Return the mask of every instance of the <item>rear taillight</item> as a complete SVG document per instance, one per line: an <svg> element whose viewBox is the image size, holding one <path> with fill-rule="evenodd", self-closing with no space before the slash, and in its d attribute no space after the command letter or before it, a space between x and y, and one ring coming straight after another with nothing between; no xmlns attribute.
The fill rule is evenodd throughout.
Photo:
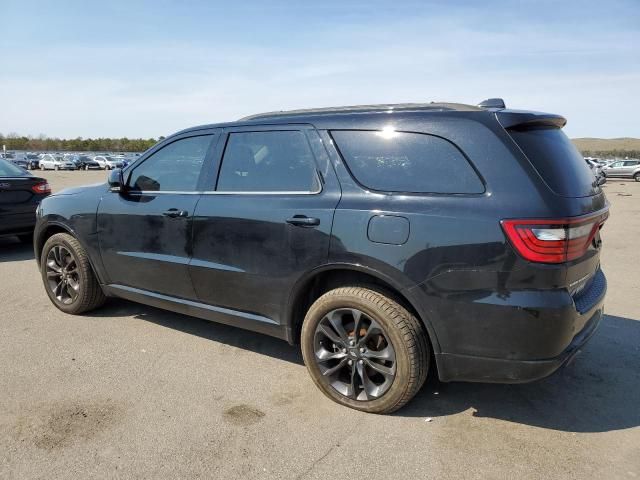
<svg viewBox="0 0 640 480"><path fill-rule="evenodd" d="M32 191L37 194L49 194L51 193L51 189L50 185L46 182L42 182L32 186Z"/></svg>
<svg viewBox="0 0 640 480"><path fill-rule="evenodd" d="M582 257L587 251L597 233L608 217L608 210L587 216L559 219L529 219L519 220L515 219L503 220L501 224L509 240L519 254L525 259L533 262L550 263L562 263Z"/></svg>

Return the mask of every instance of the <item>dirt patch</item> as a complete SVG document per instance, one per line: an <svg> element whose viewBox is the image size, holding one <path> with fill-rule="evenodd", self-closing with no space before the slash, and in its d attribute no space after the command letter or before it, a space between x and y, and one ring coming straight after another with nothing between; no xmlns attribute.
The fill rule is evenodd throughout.
<svg viewBox="0 0 640 480"><path fill-rule="evenodd" d="M256 408L243 404L232 407L224 411L224 418L230 423L241 426L246 426L254 424L260 421L265 415L265 413Z"/></svg>
<svg viewBox="0 0 640 480"><path fill-rule="evenodd" d="M111 426L118 421L121 416L122 409L111 401L93 401L89 402L74 402L59 404L47 405L27 415L23 415L19 420L16 426L16 435L23 441L32 442L36 447L47 450L54 450L68 446L77 441L90 439Z"/></svg>

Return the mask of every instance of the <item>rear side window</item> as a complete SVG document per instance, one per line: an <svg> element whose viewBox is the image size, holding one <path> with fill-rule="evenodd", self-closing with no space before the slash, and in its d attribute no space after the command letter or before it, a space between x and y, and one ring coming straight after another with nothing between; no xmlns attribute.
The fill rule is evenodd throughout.
<svg viewBox="0 0 640 480"><path fill-rule="evenodd" d="M426 134L380 131L332 131L331 134L347 165L358 182L367 188L380 191L416 193L461 194L474 194L484 192L484 185L470 164L458 148L448 141L438 137Z"/></svg>
<svg viewBox="0 0 640 480"><path fill-rule="evenodd" d="M550 188L558 195L569 197L581 197L593 195L600 191L595 182L594 175L580 153L565 134L558 128L545 127L518 130L514 129L507 130L511 137L515 141Z"/></svg>
<svg viewBox="0 0 640 480"><path fill-rule="evenodd" d="M242 132L230 134L226 145L217 187L217 191L236 192L292 192L311 193L319 190L319 186L315 161L308 142L303 132L299 131L262 131L260 132Z"/></svg>

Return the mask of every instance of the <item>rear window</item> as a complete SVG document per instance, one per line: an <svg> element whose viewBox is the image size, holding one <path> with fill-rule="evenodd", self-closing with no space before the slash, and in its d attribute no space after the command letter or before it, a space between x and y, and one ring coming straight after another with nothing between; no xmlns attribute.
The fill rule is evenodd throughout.
<svg viewBox="0 0 640 480"><path fill-rule="evenodd" d="M432 135L391 131L332 131L331 134L348 167L359 183L372 190L395 192L453 194L475 194L484 192L484 185L470 164L458 148L448 141Z"/></svg>
<svg viewBox="0 0 640 480"><path fill-rule="evenodd" d="M593 195L601 191L595 183L595 177L581 154L569 139L559 128L547 128L533 128L520 130L510 129L508 132L550 188L558 195L569 197L581 197Z"/></svg>
<svg viewBox="0 0 640 480"><path fill-rule="evenodd" d="M27 175L26 171L16 166L5 160L0 159L0 177L23 176Z"/></svg>

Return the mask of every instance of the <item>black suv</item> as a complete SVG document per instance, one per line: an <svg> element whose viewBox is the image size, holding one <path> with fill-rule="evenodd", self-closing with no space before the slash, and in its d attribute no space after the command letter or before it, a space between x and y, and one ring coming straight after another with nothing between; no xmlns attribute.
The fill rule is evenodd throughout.
<svg viewBox="0 0 640 480"><path fill-rule="evenodd" d="M301 343L304 360L314 382L330 399L359 410L381 413L398 409L416 395L431 368L442 381L524 382L546 377L568 360L593 334L602 317L606 282L600 267L600 230L608 214L608 204L589 167L561 130L566 120L558 115L506 109L498 98L475 106L452 104L375 105L259 114L230 123L192 127L163 140L125 169L111 171L108 184L66 190L43 201L36 215L35 250L47 294L63 312L78 314L98 307L111 295Z"/></svg>

